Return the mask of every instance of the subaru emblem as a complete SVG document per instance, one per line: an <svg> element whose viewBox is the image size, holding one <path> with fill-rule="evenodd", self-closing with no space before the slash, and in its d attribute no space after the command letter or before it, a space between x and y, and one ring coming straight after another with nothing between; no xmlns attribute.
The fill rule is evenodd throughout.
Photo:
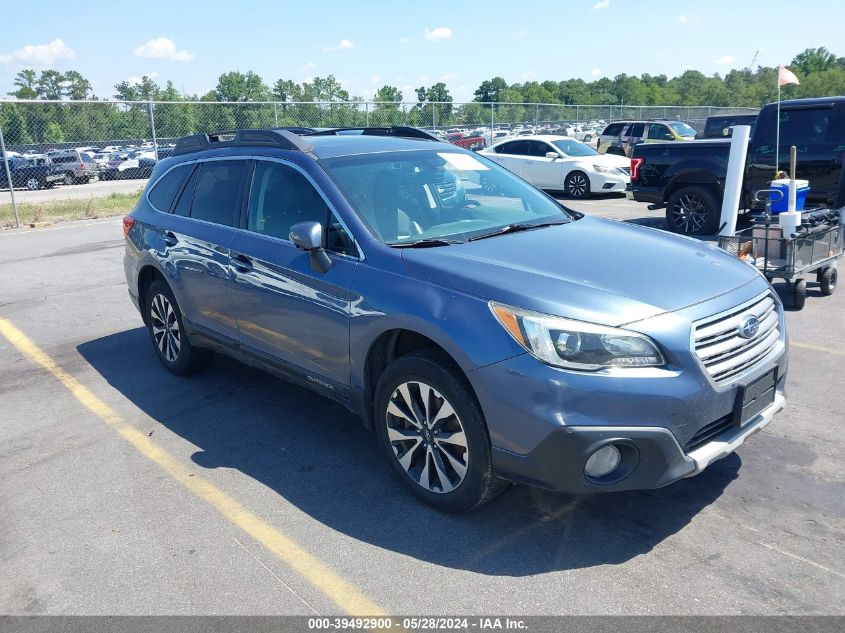
<svg viewBox="0 0 845 633"><path fill-rule="evenodd" d="M741 338L750 339L756 335L759 329L759 319L753 315L749 315L742 318L738 327L738 333Z"/></svg>

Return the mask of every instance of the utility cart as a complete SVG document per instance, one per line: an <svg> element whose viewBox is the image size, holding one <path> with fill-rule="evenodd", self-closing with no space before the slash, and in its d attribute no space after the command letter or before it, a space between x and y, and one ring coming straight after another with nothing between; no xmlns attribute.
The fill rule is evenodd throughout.
<svg viewBox="0 0 845 633"><path fill-rule="evenodd" d="M785 281L795 309L799 310L804 307L807 289L804 276L815 273L822 295L832 295L837 283L837 260L843 253L843 234L845 227L835 219L839 213L827 210L816 211L816 216L822 219L815 226L802 224L796 233L790 236L782 235L780 226L772 221L769 209L756 220L761 222L732 236L719 236L719 247L756 267L771 281L779 278ZM763 190L756 193L768 196L773 190Z"/></svg>

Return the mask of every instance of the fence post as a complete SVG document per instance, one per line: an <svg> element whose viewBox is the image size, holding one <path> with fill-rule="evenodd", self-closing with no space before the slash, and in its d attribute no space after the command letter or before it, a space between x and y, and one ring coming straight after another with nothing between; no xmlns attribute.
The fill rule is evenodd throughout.
<svg viewBox="0 0 845 633"><path fill-rule="evenodd" d="M278 116L278 103L274 101L274 117L275 127L277 128L279 127Z"/></svg>
<svg viewBox="0 0 845 633"><path fill-rule="evenodd" d="M148 102L148 109L150 120L151 131L153 144L154 148L154 155L157 162L158 160L158 150L156 134L154 118L154 111L152 102Z"/></svg>
<svg viewBox="0 0 845 633"><path fill-rule="evenodd" d="M436 108L434 103L431 104L432 112L432 131L433 133L436 129Z"/></svg>
<svg viewBox="0 0 845 633"><path fill-rule="evenodd" d="M366 126L367 127L369 127L369 102L366 102L365 105Z"/></svg>
<svg viewBox="0 0 845 633"><path fill-rule="evenodd" d="M492 145L494 137L493 130L494 132L495 122L495 102L491 102L491 145Z"/></svg>
<svg viewBox="0 0 845 633"><path fill-rule="evenodd" d="M540 121L538 121L539 117L539 103L535 104L535 129Z"/></svg>
<svg viewBox="0 0 845 633"><path fill-rule="evenodd" d="M13 211L15 218L15 227L20 228L19 216L14 195L14 188L8 162L8 156L6 150L2 129L2 125L0 125L0 153L2 151L4 167L8 183Z"/></svg>

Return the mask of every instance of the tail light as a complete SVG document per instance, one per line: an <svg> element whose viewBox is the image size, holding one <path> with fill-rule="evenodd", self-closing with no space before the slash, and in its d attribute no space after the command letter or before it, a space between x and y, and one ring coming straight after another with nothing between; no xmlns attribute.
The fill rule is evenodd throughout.
<svg viewBox="0 0 845 633"><path fill-rule="evenodd" d="M637 180L638 178L640 168L645 162L645 158L631 158L630 161L631 173L630 177L632 181Z"/></svg>
<svg viewBox="0 0 845 633"><path fill-rule="evenodd" d="M85 170L86 166L85 167L85 163L80 163L80 170Z"/></svg>
<svg viewBox="0 0 845 633"><path fill-rule="evenodd" d="M128 234L132 227L135 221L132 216L126 215L123 219L123 228L124 238L128 237Z"/></svg>

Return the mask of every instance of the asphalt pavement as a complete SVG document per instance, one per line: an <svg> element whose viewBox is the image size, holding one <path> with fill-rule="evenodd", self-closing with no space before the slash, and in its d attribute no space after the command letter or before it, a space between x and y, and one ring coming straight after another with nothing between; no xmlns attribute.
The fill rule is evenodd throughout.
<svg viewBox="0 0 845 633"><path fill-rule="evenodd" d="M568 497L517 485L471 515L447 516L420 503L404 489L376 448L373 436L343 407L220 356L207 371L188 379L171 376L159 365L137 312L130 304L123 275L121 222L117 218L0 233L0 509L0 614L321 614L374 610L395 614L845 614L845 453L842 331L845 324L845 291L823 299L812 283L805 310L786 314L791 340L788 408L737 452L694 477L655 491ZM662 215L619 197L571 204L586 213L658 226Z"/></svg>

